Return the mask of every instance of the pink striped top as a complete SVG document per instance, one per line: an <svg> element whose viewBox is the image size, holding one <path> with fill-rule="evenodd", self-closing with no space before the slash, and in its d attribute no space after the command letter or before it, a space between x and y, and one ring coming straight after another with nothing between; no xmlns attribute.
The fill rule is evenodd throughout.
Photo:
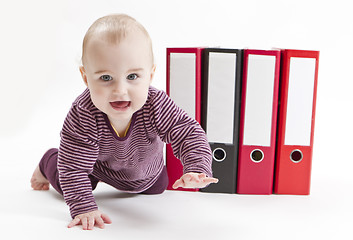
<svg viewBox="0 0 353 240"><path fill-rule="evenodd" d="M71 216L74 217L79 214L89 212L97 209L88 175L91 174L102 181L111 182L121 190L133 193L143 192L154 184L162 170L164 165L163 152L164 143L171 143L175 155L183 164L184 173L197 172L212 176L211 164L212 160L211 151L205 132L195 120L191 118L181 109L162 91L150 87L147 101L142 108L133 114L130 127L125 137L119 138L112 128L107 116L95 107L90 97L88 88L75 100L65 120L61 133L61 141L59 150L58 163L59 178L65 201L70 207Z"/></svg>

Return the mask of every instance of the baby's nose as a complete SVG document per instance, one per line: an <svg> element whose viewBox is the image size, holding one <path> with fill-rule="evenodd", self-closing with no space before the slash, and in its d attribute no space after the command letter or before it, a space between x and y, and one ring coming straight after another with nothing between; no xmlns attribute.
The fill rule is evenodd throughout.
<svg viewBox="0 0 353 240"><path fill-rule="evenodd" d="M116 94L122 95L127 93L127 85L122 81L117 81L114 85L113 93L114 92Z"/></svg>

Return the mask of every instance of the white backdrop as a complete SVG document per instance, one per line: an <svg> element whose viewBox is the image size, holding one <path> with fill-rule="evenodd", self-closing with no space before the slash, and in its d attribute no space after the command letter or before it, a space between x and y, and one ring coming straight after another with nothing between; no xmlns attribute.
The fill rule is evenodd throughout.
<svg viewBox="0 0 353 240"><path fill-rule="evenodd" d="M8 1L0 0L0 101L1 107L0 130L0 177L3 185L1 193L0 206L1 211L17 208L23 202L11 199L17 194L10 194L13 189L29 190L28 182L33 169L46 149L58 146L61 126L72 101L85 89L78 70L80 63L82 39L87 29L97 18L112 13L125 13L134 17L145 26L151 35L157 67L153 85L161 89L165 89L166 47L217 46L231 48L289 48L315 50L321 50L320 61L312 181L312 196L326 201L322 208L323 213L334 206L339 209L331 209L332 217L344 222L344 226L352 225L352 218L343 220L352 209L349 203L353 201L352 155L351 150L353 129L352 116L353 93L352 62L353 50L353 22L351 1L345 0L328 1L322 0L298 0L294 1L278 0L219 0L215 1L199 0L181 0L173 1L151 0L146 1L130 0L62 0L58 1L38 0L18 0ZM11 229L10 225L1 224L1 228ZM341 224L340 231L346 230Z"/></svg>

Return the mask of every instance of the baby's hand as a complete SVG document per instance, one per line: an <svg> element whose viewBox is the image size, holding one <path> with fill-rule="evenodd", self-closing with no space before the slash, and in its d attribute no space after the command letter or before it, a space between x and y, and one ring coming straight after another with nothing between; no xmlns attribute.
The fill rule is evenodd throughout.
<svg viewBox="0 0 353 240"><path fill-rule="evenodd" d="M173 188L176 189L180 187L187 188L203 188L212 183L217 183L219 179L215 178L211 178L206 176L206 174L202 173L187 173L185 174L173 184Z"/></svg>
<svg viewBox="0 0 353 240"><path fill-rule="evenodd" d="M105 227L104 223L110 224L112 222L108 216L102 213L98 210L78 215L69 223L68 228L71 228L77 225L82 225L84 231L85 230L92 230L95 225L102 229Z"/></svg>

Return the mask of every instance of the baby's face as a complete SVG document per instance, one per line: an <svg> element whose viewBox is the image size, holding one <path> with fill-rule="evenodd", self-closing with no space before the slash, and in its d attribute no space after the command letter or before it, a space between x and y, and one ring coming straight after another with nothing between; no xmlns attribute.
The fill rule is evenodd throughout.
<svg viewBox="0 0 353 240"><path fill-rule="evenodd" d="M140 32L131 33L117 44L108 42L98 38L90 39L86 47L85 66L80 69L84 80L90 91L92 101L97 108L108 115L111 120L120 121L130 120L134 112L140 109L145 103L147 99L149 87L153 77L155 68L152 62L149 43L146 41L146 37Z"/></svg>

